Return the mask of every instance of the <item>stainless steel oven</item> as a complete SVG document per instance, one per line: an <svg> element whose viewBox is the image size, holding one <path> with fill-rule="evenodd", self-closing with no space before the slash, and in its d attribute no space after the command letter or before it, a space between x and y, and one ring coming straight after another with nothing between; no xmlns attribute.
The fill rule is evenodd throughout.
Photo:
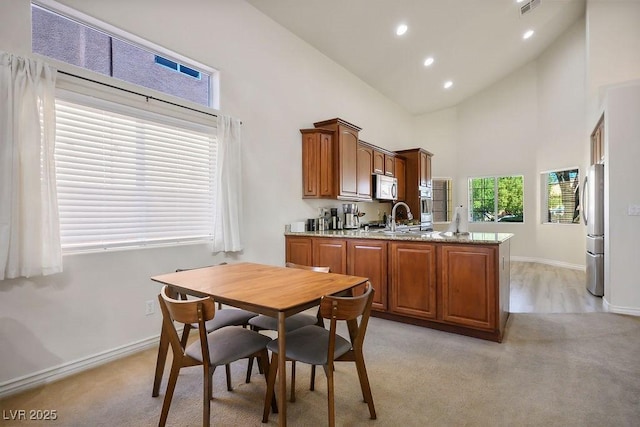
<svg viewBox="0 0 640 427"><path fill-rule="evenodd" d="M420 230L433 231L433 207L432 188L424 186L420 186L419 189L420 218Z"/></svg>

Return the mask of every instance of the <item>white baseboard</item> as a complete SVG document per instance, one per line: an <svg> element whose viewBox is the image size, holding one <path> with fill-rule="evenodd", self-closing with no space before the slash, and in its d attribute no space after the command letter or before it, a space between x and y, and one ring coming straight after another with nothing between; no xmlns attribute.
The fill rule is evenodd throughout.
<svg viewBox="0 0 640 427"><path fill-rule="evenodd" d="M559 267L571 269L575 270L586 271L586 267L583 265L572 264L553 260L525 257L512 256L510 259L511 261L530 262L537 263Z"/></svg>
<svg viewBox="0 0 640 427"><path fill-rule="evenodd" d="M610 304L603 296L603 306L605 310L612 313L629 315L636 316L640 316L640 308L629 307L617 306Z"/></svg>
<svg viewBox="0 0 640 427"><path fill-rule="evenodd" d="M91 368L125 357L158 345L159 341L159 334L142 340L84 358L69 362L4 382L0 384L0 399L15 394L19 393L38 386L44 385Z"/></svg>

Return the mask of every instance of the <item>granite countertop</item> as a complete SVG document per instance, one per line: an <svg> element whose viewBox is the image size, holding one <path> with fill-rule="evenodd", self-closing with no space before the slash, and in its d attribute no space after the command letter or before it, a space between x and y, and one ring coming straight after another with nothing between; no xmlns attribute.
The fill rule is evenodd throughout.
<svg viewBox="0 0 640 427"><path fill-rule="evenodd" d="M390 240L413 241L440 243L490 244L500 244L515 236L511 233L477 232L472 232L465 234L455 234L443 232L414 231L404 232L400 231L395 233L387 232L378 229L374 229L367 231L363 229L356 229L352 230L339 230L317 231L293 232L285 232L285 236L297 236L365 239Z"/></svg>

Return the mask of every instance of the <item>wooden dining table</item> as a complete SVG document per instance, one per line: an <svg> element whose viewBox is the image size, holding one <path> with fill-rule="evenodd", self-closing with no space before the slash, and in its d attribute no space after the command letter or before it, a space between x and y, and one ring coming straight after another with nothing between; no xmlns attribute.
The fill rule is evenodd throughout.
<svg viewBox="0 0 640 427"><path fill-rule="evenodd" d="M150 277L153 281L168 285L178 292L199 297L212 297L216 302L270 316L278 319L279 354L286 354L285 321L287 317L317 305L322 297L346 291L365 283L368 279L364 277L330 273L322 273L306 270L244 262L199 268ZM279 373L277 396L279 415L279 426L286 426L286 358L281 356L278 360ZM168 343L162 331L159 359L166 357ZM158 393L159 384L154 384L154 396ZM155 382L159 383L157 374Z"/></svg>

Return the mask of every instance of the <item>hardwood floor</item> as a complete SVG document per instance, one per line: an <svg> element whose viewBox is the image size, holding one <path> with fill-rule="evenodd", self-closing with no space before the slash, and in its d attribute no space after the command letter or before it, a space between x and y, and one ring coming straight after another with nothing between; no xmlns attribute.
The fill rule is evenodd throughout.
<svg viewBox="0 0 640 427"><path fill-rule="evenodd" d="M515 262L511 261L511 279L510 312L517 313L569 313L600 312L604 311L603 307L602 298L591 295L585 288L585 272L571 269L530 262Z"/></svg>

